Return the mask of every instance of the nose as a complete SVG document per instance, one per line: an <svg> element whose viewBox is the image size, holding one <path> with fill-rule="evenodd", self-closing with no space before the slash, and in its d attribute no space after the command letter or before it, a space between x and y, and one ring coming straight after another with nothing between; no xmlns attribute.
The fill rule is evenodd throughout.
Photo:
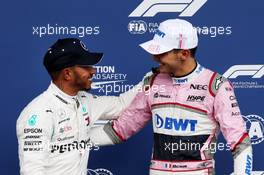
<svg viewBox="0 0 264 175"><path fill-rule="evenodd" d="M94 67L92 67L92 73L95 74L96 72L96 68Z"/></svg>
<svg viewBox="0 0 264 175"><path fill-rule="evenodd" d="M91 67L90 72L92 76L96 73L96 68L95 67Z"/></svg>
<svg viewBox="0 0 264 175"><path fill-rule="evenodd" d="M157 62L160 62L160 55L153 55L153 59Z"/></svg>

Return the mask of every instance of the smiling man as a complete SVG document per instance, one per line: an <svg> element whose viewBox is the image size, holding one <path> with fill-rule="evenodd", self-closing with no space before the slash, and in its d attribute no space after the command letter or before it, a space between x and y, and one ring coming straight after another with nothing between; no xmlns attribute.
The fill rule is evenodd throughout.
<svg viewBox="0 0 264 175"><path fill-rule="evenodd" d="M41 94L28 104L21 113L17 121L17 134L19 146L20 172L23 175L45 175L50 174L63 175L87 175L87 165L89 154L89 150L93 146L89 137L89 132L95 121L102 119L113 119L130 104L137 92L136 89L141 87L141 82L134 89L122 94L118 97L110 97L104 96L98 97L86 92L91 88L92 78L96 71L92 66L98 63L102 59L103 53L98 53L90 52L82 42L78 39L70 38L60 39L53 45L48 50L44 58L44 65L50 75L52 80L47 90Z"/></svg>
<svg viewBox="0 0 264 175"><path fill-rule="evenodd" d="M232 150L234 162L234 175L247 175L251 173L252 167L252 149L250 141L232 86L228 80L219 74L203 67L197 61L195 57L196 49L198 45L198 38L196 29L187 21L179 19L170 19L161 23L155 34L153 39L140 45L144 50L153 55L155 61L159 63L161 73L152 76L149 80L150 85L163 86L165 90L153 92L151 88L147 95L145 92L139 92L130 105L122 114L118 119L106 125L101 131L99 127L96 132L100 133L101 137L92 138L92 140L106 144L123 142L144 127L147 122L152 119L154 136L154 141L152 158L150 168L150 175L212 175L215 173L214 156L216 142L219 131L221 130L228 144L226 148Z"/></svg>

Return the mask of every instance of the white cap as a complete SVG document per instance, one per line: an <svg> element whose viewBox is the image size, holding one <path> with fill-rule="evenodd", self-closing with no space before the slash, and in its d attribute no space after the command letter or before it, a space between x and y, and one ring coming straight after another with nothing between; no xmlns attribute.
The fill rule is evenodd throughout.
<svg viewBox="0 0 264 175"><path fill-rule="evenodd" d="M198 43L197 29L192 26L192 24L187 21L180 19L170 19L160 23L159 27L156 31L153 39L139 45L145 50L151 54L155 55L164 53L170 51L174 49L191 49L197 47Z"/></svg>

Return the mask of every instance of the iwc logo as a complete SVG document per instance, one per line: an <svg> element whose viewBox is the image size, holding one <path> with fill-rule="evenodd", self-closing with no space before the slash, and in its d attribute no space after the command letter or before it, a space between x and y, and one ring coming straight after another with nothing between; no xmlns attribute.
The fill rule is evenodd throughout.
<svg viewBox="0 0 264 175"><path fill-rule="evenodd" d="M88 169L87 172L88 174L86 175L113 175L113 173L106 169L100 168L96 169L92 170L94 169Z"/></svg>
<svg viewBox="0 0 264 175"><path fill-rule="evenodd" d="M248 116L243 116L243 117L246 122L246 124L249 135L251 139L252 144L257 144L261 143L264 139L264 119L261 117L257 115L246 115Z"/></svg>

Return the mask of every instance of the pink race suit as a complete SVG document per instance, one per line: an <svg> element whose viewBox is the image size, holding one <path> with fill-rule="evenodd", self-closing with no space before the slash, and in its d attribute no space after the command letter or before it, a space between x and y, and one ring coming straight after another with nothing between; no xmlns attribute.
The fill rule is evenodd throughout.
<svg viewBox="0 0 264 175"><path fill-rule="evenodd" d="M227 141L226 149L231 149L234 159L247 148L251 148L251 146L244 122L231 84L226 78L203 67L198 63L194 71L186 76L178 78L169 76L168 74L157 74L145 80L145 84L151 84L150 88L138 93L133 101L130 105L122 114L120 118L105 126L104 130L114 143L118 143L126 140L145 126L148 121L152 119L154 135L154 141L152 157L150 168L150 175L180 175L203 175L214 174L214 163L213 154L216 150L216 139L220 129ZM251 159L252 164L252 156L249 151L247 155L243 156L243 160L239 167L242 168L242 172L250 172L250 167L246 167L249 160L244 161L244 159Z"/></svg>

